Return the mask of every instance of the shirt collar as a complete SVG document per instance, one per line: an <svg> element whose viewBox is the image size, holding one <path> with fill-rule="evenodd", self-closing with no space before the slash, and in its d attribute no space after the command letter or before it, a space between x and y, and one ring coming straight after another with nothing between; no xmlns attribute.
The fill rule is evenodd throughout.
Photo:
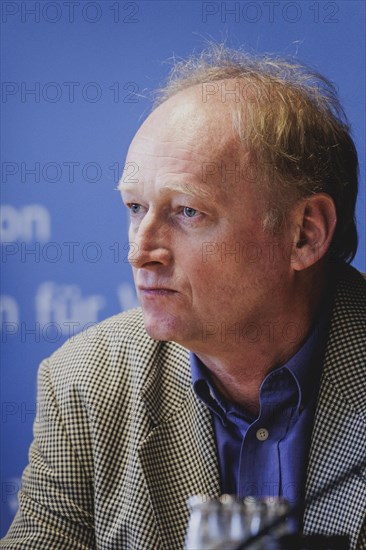
<svg viewBox="0 0 366 550"><path fill-rule="evenodd" d="M305 408L314 394L314 391L317 391L320 380L322 369L323 357L325 349L326 336L329 318L329 311L325 310L316 321L301 348L283 365L275 369L268 374L262 385L272 376L281 371L286 370L291 374L298 388L298 407Z"/></svg>

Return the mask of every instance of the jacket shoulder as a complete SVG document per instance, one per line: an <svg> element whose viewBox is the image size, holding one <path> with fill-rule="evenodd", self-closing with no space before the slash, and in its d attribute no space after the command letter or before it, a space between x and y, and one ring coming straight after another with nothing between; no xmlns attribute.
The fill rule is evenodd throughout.
<svg viewBox="0 0 366 550"><path fill-rule="evenodd" d="M333 386L338 388L339 393L363 415L366 415L366 279L358 270L346 265L341 271L336 283L335 296L327 345L324 370L324 376Z"/></svg>
<svg viewBox="0 0 366 550"><path fill-rule="evenodd" d="M56 359L61 355L69 353L73 354L78 353L96 353L100 349L112 349L126 345L130 345L137 341L151 340L144 328L143 320L143 316L141 308L136 308L113 316L106 319L99 323L93 325L79 333L71 337L57 350L53 353L51 357Z"/></svg>
<svg viewBox="0 0 366 550"><path fill-rule="evenodd" d="M40 376L46 368L56 389L61 390L71 386L77 387L84 392L91 390L98 392L104 390L112 385L121 385L125 388L131 384L138 383L139 378L144 378L144 373L158 351L162 343L154 340L149 337L144 328L142 312L140 307L111 317L70 338L43 363L40 370Z"/></svg>

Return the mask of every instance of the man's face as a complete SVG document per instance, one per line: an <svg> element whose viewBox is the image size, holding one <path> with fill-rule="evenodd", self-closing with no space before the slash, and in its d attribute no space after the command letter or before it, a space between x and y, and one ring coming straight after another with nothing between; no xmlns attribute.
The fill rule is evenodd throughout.
<svg viewBox="0 0 366 550"><path fill-rule="evenodd" d="M175 95L154 111L140 129L131 144L126 161L126 168L121 183L123 199L130 211L130 256L138 297L143 310L145 326L148 333L154 339L175 341L197 352L206 350L227 349L267 323L275 320L284 305L292 275L290 256L291 237L274 237L263 231L264 206L256 179L247 182L246 155L238 153L229 110L225 104L202 106L198 90L191 89Z"/></svg>

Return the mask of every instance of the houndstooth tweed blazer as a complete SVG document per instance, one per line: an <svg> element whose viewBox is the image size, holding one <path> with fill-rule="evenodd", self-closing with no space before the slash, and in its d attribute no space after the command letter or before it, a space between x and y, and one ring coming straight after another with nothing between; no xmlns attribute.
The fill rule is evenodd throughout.
<svg viewBox="0 0 366 550"><path fill-rule="evenodd" d="M29 465L24 472L19 511L10 530L0 547L33 550L121 549L136 550L178 550L183 548L188 513L186 502L188 496L196 493L221 494L213 428L209 411L196 398L191 386L188 351L176 344L151 340L144 330L140 309L107 319L91 332L74 337L42 364L39 373L39 404ZM347 266L338 282L311 445L306 488L308 497L365 457L366 433L366 401L365 378L366 352L366 284L361 275ZM351 548L366 549L365 513L366 505L366 473L362 469L305 510L304 529L305 533L350 534Z"/></svg>

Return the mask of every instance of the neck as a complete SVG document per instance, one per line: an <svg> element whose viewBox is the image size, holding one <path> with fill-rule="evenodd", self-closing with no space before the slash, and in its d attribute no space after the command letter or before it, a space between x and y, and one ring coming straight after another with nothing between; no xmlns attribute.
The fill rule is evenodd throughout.
<svg viewBox="0 0 366 550"><path fill-rule="evenodd" d="M211 341L209 351L203 349L193 350L205 366L209 369L214 383L226 398L244 408L253 414L258 414L260 405L260 387L267 374L272 370L286 363L302 346L308 335L320 308L324 289L324 282L319 280L301 293L297 293L289 302L287 308L270 315L262 315L260 322L247 324L248 329L245 333L234 330L227 331L225 345L223 345L222 338L216 344Z"/></svg>

